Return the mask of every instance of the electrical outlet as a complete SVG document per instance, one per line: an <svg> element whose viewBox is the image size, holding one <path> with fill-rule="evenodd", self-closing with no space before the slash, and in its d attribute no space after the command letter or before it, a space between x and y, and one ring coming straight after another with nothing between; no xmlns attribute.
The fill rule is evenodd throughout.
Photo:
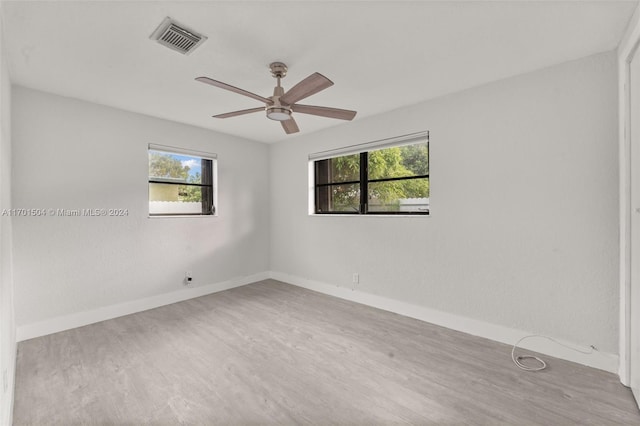
<svg viewBox="0 0 640 426"><path fill-rule="evenodd" d="M188 285L192 283L193 281L192 272L190 271L186 271L185 274L185 280L184 278L185 285Z"/></svg>
<svg viewBox="0 0 640 426"><path fill-rule="evenodd" d="M354 284L358 284L359 282L359 274L357 273L353 273L352 278L352 283Z"/></svg>

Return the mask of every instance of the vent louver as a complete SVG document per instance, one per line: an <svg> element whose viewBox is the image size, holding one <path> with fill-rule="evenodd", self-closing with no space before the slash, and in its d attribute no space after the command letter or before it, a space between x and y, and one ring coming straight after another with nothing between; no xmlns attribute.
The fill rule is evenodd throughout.
<svg viewBox="0 0 640 426"><path fill-rule="evenodd" d="M154 32L150 38L155 40L159 43L183 54L190 54L194 49L205 41L207 38L181 26L167 17Z"/></svg>

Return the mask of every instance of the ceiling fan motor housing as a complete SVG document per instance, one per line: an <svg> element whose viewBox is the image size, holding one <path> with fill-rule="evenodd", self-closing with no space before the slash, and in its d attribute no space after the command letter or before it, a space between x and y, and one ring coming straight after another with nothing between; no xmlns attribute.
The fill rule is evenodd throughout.
<svg viewBox="0 0 640 426"><path fill-rule="evenodd" d="M274 88L274 92L272 97L270 97L273 103L272 105L267 105L265 109L267 117L270 119L278 121L285 121L291 119L291 110L289 106L282 105L280 101L280 97L284 95L284 89L280 85L279 79L284 75L276 75L276 71L274 70L278 64L284 66L284 72L286 75L286 65L279 63L272 63L271 67L273 75L278 78L278 85Z"/></svg>

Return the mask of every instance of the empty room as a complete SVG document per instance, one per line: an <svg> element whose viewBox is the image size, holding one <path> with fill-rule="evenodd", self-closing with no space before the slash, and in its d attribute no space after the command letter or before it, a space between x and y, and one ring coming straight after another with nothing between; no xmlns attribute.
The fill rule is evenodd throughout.
<svg viewBox="0 0 640 426"><path fill-rule="evenodd" d="M22 1L0 0L0 425L178 425L311 424L640 425L640 53L640 12L638 0L504 1Z"/></svg>

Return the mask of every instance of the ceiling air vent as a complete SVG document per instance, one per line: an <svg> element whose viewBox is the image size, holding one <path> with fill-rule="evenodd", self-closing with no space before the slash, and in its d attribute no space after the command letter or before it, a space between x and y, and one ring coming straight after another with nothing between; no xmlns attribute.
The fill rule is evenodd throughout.
<svg viewBox="0 0 640 426"><path fill-rule="evenodd" d="M207 38L188 29L179 25L174 20L173 22L168 16L153 33L150 38L165 46L170 48L183 54L189 54L198 46L204 42Z"/></svg>

